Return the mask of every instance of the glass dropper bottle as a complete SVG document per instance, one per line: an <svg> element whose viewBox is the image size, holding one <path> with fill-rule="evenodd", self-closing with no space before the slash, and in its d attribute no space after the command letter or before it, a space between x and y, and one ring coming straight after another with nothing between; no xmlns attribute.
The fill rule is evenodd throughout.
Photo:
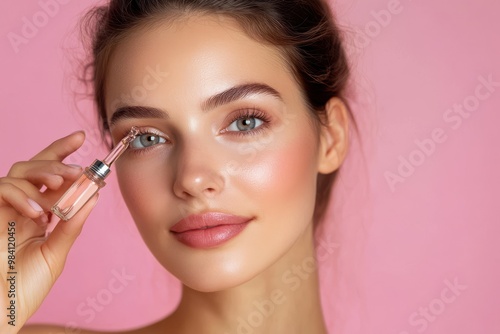
<svg viewBox="0 0 500 334"><path fill-rule="evenodd" d="M136 138L139 132L136 127L132 127L127 136L122 139L108 155L102 161L97 159L88 167L86 167L84 171L77 181L70 187L50 210L61 219L67 221L73 217L90 199L97 192L107 184L104 181L111 171L110 167L121 155L128 148L130 143Z"/></svg>

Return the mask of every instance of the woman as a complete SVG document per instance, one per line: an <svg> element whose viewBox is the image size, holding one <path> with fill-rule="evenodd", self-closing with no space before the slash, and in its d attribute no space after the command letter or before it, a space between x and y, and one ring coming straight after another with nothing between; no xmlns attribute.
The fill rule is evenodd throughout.
<svg viewBox="0 0 500 334"><path fill-rule="evenodd" d="M350 112L343 98L348 79L349 70L339 33L323 0L261 1L158 0L145 2L112 0L108 6L96 8L86 18L94 34L91 73L103 133L115 144L135 125L141 132L115 166L122 194L144 240L157 260L183 283L182 299L176 311L157 323L126 333L327 333L321 308L314 258L314 232L324 213L336 172L347 155ZM66 256L97 200L95 195L76 216L67 222L59 223L50 236L45 237L50 208L80 174L81 168L62 164L62 160L83 145L84 133L77 132L55 142L27 162L17 162L0 182L1 205L0 218L2 222L15 222L17 242L16 257L17 283L16 327L2 324L2 333L57 333L58 327L36 326L21 328L40 305L62 270ZM3 293L0 306L7 308L10 301Z"/></svg>

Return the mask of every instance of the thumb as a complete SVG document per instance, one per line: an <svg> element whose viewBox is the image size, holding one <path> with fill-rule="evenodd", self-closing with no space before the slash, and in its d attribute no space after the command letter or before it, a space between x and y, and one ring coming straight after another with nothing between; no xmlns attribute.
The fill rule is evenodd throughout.
<svg viewBox="0 0 500 334"><path fill-rule="evenodd" d="M64 265L67 256L73 244L82 231L84 223L97 203L99 194L97 193L90 199L74 217L67 221L60 221L49 236L46 241L42 246L44 248L44 254L49 266L51 267L54 273L60 274Z"/></svg>

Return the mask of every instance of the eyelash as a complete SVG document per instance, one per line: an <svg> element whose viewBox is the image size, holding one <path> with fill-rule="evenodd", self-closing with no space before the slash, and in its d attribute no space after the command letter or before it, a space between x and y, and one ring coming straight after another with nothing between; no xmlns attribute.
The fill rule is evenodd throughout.
<svg viewBox="0 0 500 334"><path fill-rule="evenodd" d="M167 140L169 139L164 137L166 136L155 129L153 128L138 128L138 132L137 137L147 134L150 134L165 138Z"/></svg>
<svg viewBox="0 0 500 334"><path fill-rule="evenodd" d="M150 128L138 127L138 132L137 137L147 134L149 134L164 138L168 144L171 142L169 138L168 137L157 130L153 128ZM135 148L130 148L126 151L133 153L131 154L140 155L149 152L149 150L153 149L158 145L153 145L153 146L142 148L133 149Z"/></svg>
<svg viewBox="0 0 500 334"><path fill-rule="evenodd" d="M222 133L231 133L231 135L242 136L256 135L260 133L266 129L271 121L270 117L265 113L255 108L240 110L237 115L233 117L229 123L228 127L236 121L252 118L260 119L263 123L255 129L247 131L231 131L223 130ZM139 126L138 131L139 131L137 136L145 135L146 134L150 134L164 138L168 143L172 143L171 142L168 137L153 128L140 128ZM154 149L156 145L152 145L154 146L138 149L129 149L128 151L138 155L147 153L149 150ZM128 130L121 136L125 136L129 130Z"/></svg>
<svg viewBox="0 0 500 334"><path fill-rule="evenodd" d="M247 131L229 131L223 130L222 134L228 132L237 136L244 136L255 135L263 131L268 127L271 120L269 116L265 113L255 108L251 108L253 109L248 109L240 110L238 115L232 118L228 125L230 125L236 121L252 118L260 119L263 123L255 129Z"/></svg>

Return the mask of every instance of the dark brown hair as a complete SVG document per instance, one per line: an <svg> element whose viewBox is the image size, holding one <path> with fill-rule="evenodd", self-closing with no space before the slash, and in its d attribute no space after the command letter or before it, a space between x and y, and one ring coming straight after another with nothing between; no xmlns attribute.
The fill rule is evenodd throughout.
<svg viewBox="0 0 500 334"><path fill-rule="evenodd" d="M350 71L339 28L335 22L326 0L111 0L108 5L96 7L85 16L84 23L85 33L90 39L92 53L90 62L86 68L86 76L93 86L93 92L102 131L105 136L109 131L106 119L104 88L107 64L115 46L134 29L166 19L191 13L212 14L219 14L235 19L249 36L261 42L276 46L281 50L302 90L305 101L311 112L312 119L318 128L325 119L325 105L330 98L337 97L343 99L348 82ZM316 205L314 215L315 226L320 221L326 210L337 172L326 175L318 175ZM350 112L350 119L357 130L354 117Z"/></svg>

